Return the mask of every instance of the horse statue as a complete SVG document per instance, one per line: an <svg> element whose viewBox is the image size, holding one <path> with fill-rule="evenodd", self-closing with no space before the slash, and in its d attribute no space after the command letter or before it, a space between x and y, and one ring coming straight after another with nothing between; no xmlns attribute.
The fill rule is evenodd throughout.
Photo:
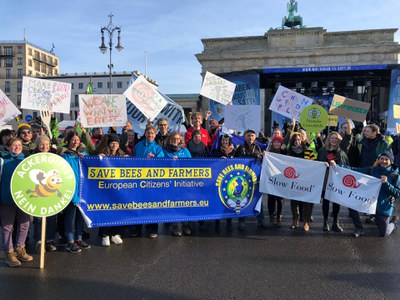
<svg viewBox="0 0 400 300"><path fill-rule="evenodd" d="M287 5L288 16L283 18L282 23L282 28L283 30L286 26L292 29L297 26L300 26L300 28L303 28L303 20L301 16L295 15L296 12L297 14L298 8L298 4L296 0L290 0L290 1Z"/></svg>

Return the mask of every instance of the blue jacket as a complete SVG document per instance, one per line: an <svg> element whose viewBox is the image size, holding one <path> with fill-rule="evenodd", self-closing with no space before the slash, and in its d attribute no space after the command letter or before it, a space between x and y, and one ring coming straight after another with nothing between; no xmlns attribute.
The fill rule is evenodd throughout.
<svg viewBox="0 0 400 300"><path fill-rule="evenodd" d="M138 157L147 157L148 154L152 153L156 157L160 158L164 157L164 153L162 148L155 141L151 142L144 140L135 145L135 156Z"/></svg>
<svg viewBox="0 0 400 300"><path fill-rule="evenodd" d="M1 188L0 199L3 204L10 205L15 204L11 194L10 184L12 175L14 171L18 165L25 157L23 153L18 154L20 155L15 155L9 152L2 152L3 164L3 171L2 169L0 188Z"/></svg>
<svg viewBox="0 0 400 300"><path fill-rule="evenodd" d="M173 158L175 156L179 158L192 158L192 157L188 149L186 148L182 148L179 150L175 152L170 152L168 149L164 148L164 154L166 158Z"/></svg>
<svg viewBox="0 0 400 300"><path fill-rule="evenodd" d="M371 168L372 167L360 168L351 168L354 170L362 173L367 174L380 179L382 175L387 176L388 179L386 183L382 184L378 197L376 213L379 215L387 216L391 216L394 208L393 203L394 198L400 198L400 178L398 173L398 169L392 165L386 169L378 165L378 166Z"/></svg>
<svg viewBox="0 0 400 300"><path fill-rule="evenodd" d="M80 166L79 155L76 154L71 151L66 151L62 156L69 164L73 170L76 182L75 187L75 191L71 201L75 205L79 204L80 202L79 194L80 186ZM88 154L84 152L82 152L86 155Z"/></svg>

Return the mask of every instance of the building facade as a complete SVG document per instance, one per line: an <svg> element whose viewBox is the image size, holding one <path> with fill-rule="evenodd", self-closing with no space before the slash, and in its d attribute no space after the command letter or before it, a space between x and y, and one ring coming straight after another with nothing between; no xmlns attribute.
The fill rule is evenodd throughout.
<svg viewBox="0 0 400 300"><path fill-rule="evenodd" d="M268 134L275 117L268 109L270 103L277 88L280 84L313 98L328 97L336 93L355 99L371 103L371 109L368 118L374 120L379 119L381 113L388 110L388 102L392 70L398 67L398 61L400 50L400 45L394 41L394 35L397 29L380 29L338 32L329 32L321 27L309 28L271 29L262 36L202 39L204 50L196 56L202 67L202 76L208 71L223 77L227 76L233 78L251 72L259 82L262 117L262 127Z"/></svg>
<svg viewBox="0 0 400 300"><path fill-rule="evenodd" d="M20 107L21 102L22 80L22 76L37 77L43 77L56 76L59 74L60 60L55 54L43 49L40 47L26 41L0 41L0 88L14 104Z"/></svg>

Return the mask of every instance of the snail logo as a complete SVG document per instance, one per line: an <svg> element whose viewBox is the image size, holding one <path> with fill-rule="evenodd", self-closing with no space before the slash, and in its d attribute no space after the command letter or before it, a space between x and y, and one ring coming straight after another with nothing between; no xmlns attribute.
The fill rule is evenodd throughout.
<svg viewBox="0 0 400 300"><path fill-rule="evenodd" d="M292 167L288 167L286 168L285 168L284 172L284 176L287 178L291 179L295 179L299 177L300 175L300 174L296 172L296 170Z"/></svg>
<svg viewBox="0 0 400 300"><path fill-rule="evenodd" d="M251 169L246 166L242 165L235 165L236 169L228 167L222 171L219 175L217 179L216 185L218 186L218 191L220 199L226 208L235 211L238 215L244 209L249 206L253 199L255 186L257 182L257 176Z"/></svg>
<svg viewBox="0 0 400 300"><path fill-rule="evenodd" d="M343 185L349 188L359 188L361 184L357 184L357 182L356 178L352 175L347 175L343 177L342 181Z"/></svg>

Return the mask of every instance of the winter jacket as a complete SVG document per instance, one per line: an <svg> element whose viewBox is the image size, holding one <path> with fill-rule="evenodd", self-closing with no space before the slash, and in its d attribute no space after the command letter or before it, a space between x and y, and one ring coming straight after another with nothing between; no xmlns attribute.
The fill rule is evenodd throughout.
<svg viewBox="0 0 400 300"><path fill-rule="evenodd" d="M373 166L373 165L377 158L379 154L385 151L391 151L390 147L381 135L377 135L376 138L372 139L363 138L359 143L359 147L361 147L360 154L360 167L368 167Z"/></svg>
<svg viewBox="0 0 400 300"><path fill-rule="evenodd" d="M164 153L162 148L155 141L151 142L144 140L142 141L141 141L135 145L135 157L146 157L151 153L156 157L164 157Z"/></svg>
<svg viewBox="0 0 400 300"><path fill-rule="evenodd" d="M75 205L79 204L80 202L79 194L80 186L80 164L78 152L70 150L66 150L62 156L67 162L68 162L72 169L75 177L75 191L71 201ZM85 152L80 152L86 155L88 154Z"/></svg>
<svg viewBox="0 0 400 300"><path fill-rule="evenodd" d="M172 158L175 156L179 158L192 158L192 157L188 149L186 148L182 148L177 151L173 152L171 152L168 148L164 148L163 150L164 152L164 156L167 158Z"/></svg>
<svg viewBox="0 0 400 300"><path fill-rule="evenodd" d="M20 155L15 155L7 151L2 153L2 159L3 157L2 166L2 170L0 186L1 188L0 199L2 204L10 205L15 204L11 194L10 184L12 175L14 171L18 165L25 157L23 153L18 154Z"/></svg>

